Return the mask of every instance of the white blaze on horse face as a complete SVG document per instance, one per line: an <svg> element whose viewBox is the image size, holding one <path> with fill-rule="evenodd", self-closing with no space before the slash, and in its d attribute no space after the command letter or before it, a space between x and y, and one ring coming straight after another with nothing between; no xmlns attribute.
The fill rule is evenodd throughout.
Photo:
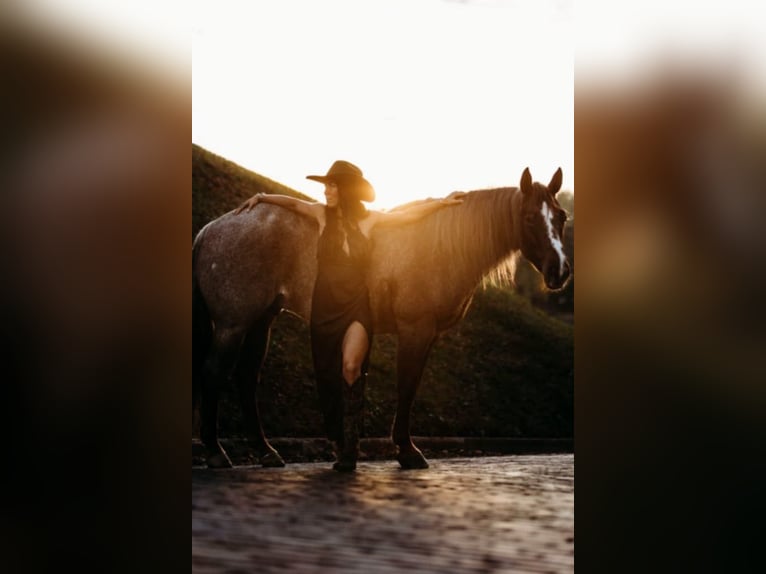
<svg viewBox="0 0 766 574"><path fill-rule="evenodd" d="M564 270L564 266L566 259L563 249L563 245L561 240L553 226L552 220L553 214L546 202L543 202L541 212L546 225L548 235L551 245L557 253L559 257L559 274L562 275Z"/></svg>

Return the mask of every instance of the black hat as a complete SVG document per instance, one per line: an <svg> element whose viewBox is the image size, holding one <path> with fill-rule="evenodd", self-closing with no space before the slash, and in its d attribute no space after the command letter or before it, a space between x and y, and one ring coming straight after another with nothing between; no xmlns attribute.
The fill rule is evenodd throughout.
<svg viewBox="0 0 766 574"><path fill-rule="evenodd" d="M363 176L361 169L349 162L342 160L338 160L333 163L326 175L312 175L306 176L308 179L324 183L331 181L338 183L345 183L344 189L352 189L354 193L361 201L370 202L375 199L375 192L373 187Z"/></svg>

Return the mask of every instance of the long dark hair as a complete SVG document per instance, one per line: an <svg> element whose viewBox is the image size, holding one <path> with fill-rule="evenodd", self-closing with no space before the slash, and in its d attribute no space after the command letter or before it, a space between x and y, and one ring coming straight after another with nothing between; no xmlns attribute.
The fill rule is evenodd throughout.
<svg viewBox="0 0 766 574"><path fill-rule="evenodd" d="M348 237L349 254L361 265L365 265L368 258L369 250L368 239L364 236L359 227L359 221L367 216L368 212L366 208L362 203L356 190L354 180L341 181L335 180L338 187L338 207L326 207L326 225L321 238L319 251L317 255L321 258L323 253L333 253L343 248L344 239Z"/></svg>
<svg viewBox="0 0 766 574"><path fill-rule="evenodd" d="M359 183L355 178L344 178L340 177L335 180L338 189L339 203L344 219L347 219L347 221L357 228L359 220L364 219L367 215L368 211L359 198L359 194L357 190Z"/></svg>

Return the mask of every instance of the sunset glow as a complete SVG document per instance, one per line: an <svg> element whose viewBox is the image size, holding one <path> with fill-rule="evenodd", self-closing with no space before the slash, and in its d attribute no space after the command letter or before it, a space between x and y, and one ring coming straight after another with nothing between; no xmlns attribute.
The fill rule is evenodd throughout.
<svg viewBox="0 0 766 574"><path fill-rule="evenodd" d="M573 50L571 2L427 1L386 0L368 2L288 0L252 2L196 3L193 48L193 142L246 168L321 200L323 187L304 178L309 174L325 173L335 159L345 159L359 165L378 191L373 207L385 208L417 198L448 195L451 191L517 185L523 169L529 166L535 179L546 182L558 167L564 168L564 189L573 189Z"/></svg>

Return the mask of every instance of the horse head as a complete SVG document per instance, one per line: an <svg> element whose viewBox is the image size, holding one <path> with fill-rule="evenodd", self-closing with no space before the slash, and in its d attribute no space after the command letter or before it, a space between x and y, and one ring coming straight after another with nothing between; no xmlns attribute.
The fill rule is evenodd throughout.
<svg viewBox="0 0 766 574"><path fill-rule="evenodd" d="M562 288L570 275L570 266L563 249L563 235L568 213L558 204L555 196L562 184L562 169L558 169L547 186L533 180L528 167L521 176L520 189L522 193L521 226L521 252L543 276L546 287L553 290Z"/></svg>

